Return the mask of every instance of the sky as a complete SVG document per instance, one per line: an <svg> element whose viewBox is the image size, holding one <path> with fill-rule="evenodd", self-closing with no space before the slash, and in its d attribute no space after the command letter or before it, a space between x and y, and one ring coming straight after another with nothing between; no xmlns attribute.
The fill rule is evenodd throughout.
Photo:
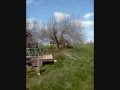
<svg viewBox="0 0 120 90"><path fill-rule="evenodd" d="M57 21L63 20L64 18L72 16L73 14L77 16L78 18L79 16L79 21L82 22L83 27L83 31L84 31L86 36L86 40L87 42L92 41L94 42L94 0L26 0L26 16L27 18L28 16L29 20L36 20L40 22L47 22L51 17L55 17Z"/></svg>

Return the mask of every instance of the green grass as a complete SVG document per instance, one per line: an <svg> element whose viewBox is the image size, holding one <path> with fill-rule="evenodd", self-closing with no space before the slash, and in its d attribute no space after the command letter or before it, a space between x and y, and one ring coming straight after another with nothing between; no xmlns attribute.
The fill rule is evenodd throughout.
<svg viewBox="0 0 120 90"><path fill-rule="evenodd" d="M35 77L36 76L28 77L26 79L26 84L29 89L30 90L93 90L94 88L94 54L94 46L91 44L87 44L85 45L81 45L74 47L76 48L70 49L65 49L58 51L55 54L54 52L54 57L57 61L57 63L52 64L43 66L42 70L47 70L41 73L41 78ZM69 54L76 59L70 58L70 57L65 55L64 52ZM28 76L31 73L27 73Z"/></svg>

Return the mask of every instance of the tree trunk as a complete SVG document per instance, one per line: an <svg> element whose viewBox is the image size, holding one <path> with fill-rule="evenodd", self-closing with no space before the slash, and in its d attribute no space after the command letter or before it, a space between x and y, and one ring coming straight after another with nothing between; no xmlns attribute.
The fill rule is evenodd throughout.
<svg viewBox="0 0 120 90"><path fill-rule="evenodd" d="M60 49L59 45L59 41L58 41L56 36L55 35L55 39L57 46L57 48Z"/></svg>
<svg viewBox="0 0 120 90"><path fill-rule="evenodd" d="M57 38L56 33L54 33L54 37L57 45L57 48L60 49L59 44L59 42Z"/></svg>

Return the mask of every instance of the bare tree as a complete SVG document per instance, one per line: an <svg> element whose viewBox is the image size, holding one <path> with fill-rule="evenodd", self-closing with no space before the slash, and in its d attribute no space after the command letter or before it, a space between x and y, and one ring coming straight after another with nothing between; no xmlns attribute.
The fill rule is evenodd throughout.
<svg viewBox="0 0 120 90"><path fill-rule="evenodd" d="M39 38L39 33L40 27L38 21L33 20L35 21L31 21L27 20L26 23L26 29L32 33L32 38L34 42L38 42L37 41Z"/></svg>
<svg viewBox="0 0 120 90"><path fill-rule="evenodd" d="M59 46L65 47L65 45L67 45L71 46L76 43L83 41L84 33L83 35L82 28L82 24L79 22L78 21L74 22L76 20L69 18L68 18L59 22L55 21L54 17L53 19L52 19L48 22L48 26L47 31L48 29L48 35L51 40L55 41L56 44L59 49L61 47Z"/></svg>
<svg viewBox="0 0 120 90"><path fill-rule="evenodd" d="M37 21L32 22L32 26L33 25L31 29L31 31L34 33L34 37L37 39L42 41L43 42L48 42L53 41L56 45L58 49L61 47L72 46L77 43L80 43L84 41L84 34L82 30L82 23L78 20L80 19L71 18L67 18L61 21L56 21L55 18L53 18L49 20L46 24L44 23L40 25L39 24Z"/></svg>

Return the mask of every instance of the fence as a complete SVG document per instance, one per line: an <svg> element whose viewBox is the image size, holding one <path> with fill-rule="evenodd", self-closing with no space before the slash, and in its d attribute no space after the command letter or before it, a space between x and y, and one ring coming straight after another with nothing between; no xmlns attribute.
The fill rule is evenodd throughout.
<svg viewBox="0 0 120 90"><path fill-rule="evenodd" d="M41 49L37 48L26 48L26 56L38 56L38 53L40 56L41 52Z"/></svg>

